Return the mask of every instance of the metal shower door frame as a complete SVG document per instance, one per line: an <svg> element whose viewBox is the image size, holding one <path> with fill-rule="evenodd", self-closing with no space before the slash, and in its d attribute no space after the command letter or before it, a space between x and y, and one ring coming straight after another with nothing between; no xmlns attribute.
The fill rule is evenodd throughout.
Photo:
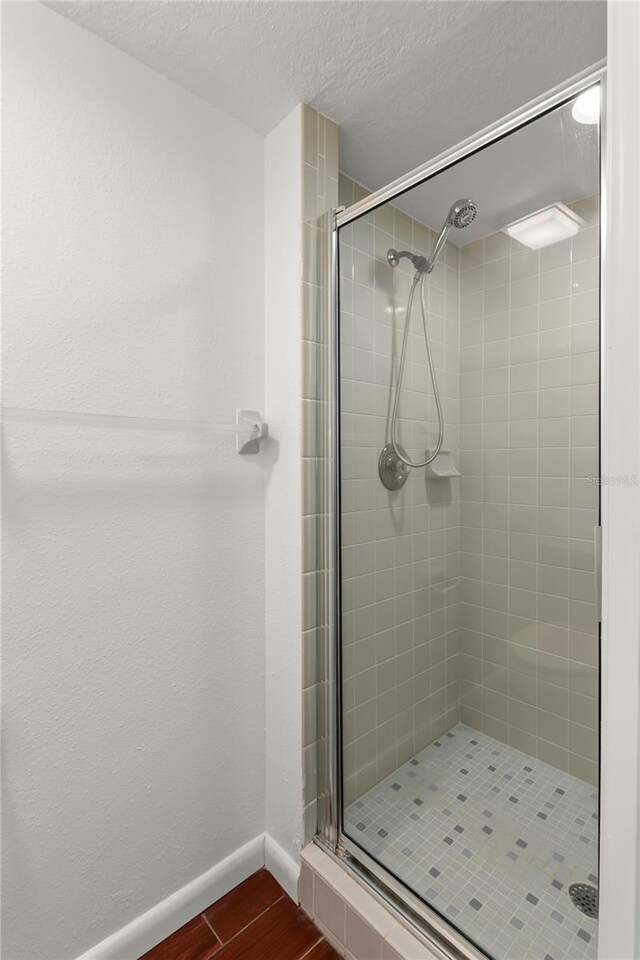
<svg viewBox="0 0 640 960"><path fill-rule="evenodd" d="M346 869L366 882L374 895L422 937L438 957L477 960L486 956L344 834L342 820L342 756L341 666L340 474L339 251L339 232L341 228L532 122L572 99L588 87L600 82L604 94L606 83L606 66L603 60L421 166L349 207L335 210L327 233L329 264L327 315L326 394L329 398L329 409L326 421L328 432L328 453L325 464L323 508L324 520L324 541L323 640L319 666L318 740L324 748L318 751L318 832L315 839L329 854L339 859ZM606 198L605 141L606 133L605 98L603 94L600 133L600 198ZM602 357L605 326L602 307L604 286L604 213L600 223L600 352Z"/></svg>

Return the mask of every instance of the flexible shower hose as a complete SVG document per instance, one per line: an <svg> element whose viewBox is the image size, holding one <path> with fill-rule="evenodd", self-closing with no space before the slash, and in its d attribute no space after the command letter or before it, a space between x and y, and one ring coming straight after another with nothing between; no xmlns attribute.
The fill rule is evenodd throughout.
<svg viewBox="0 0 640 960"><path fill-rule="evenodd" d="M409 467L416 468L424 467L433 461L439 453L442 446L444 435L444 426L439 392L433 363L424 296L424 271L417 271L414 277L407 300L406 315L398 374L392 412L391 425L391 443L396 456ZM438 439L433 452L423 462L413 462L400 452L396 438L396 432L400 394L405 366L412 307L415 291L418 284L420 285L420 297L422 320L428 363L438 418Z"/></svg>

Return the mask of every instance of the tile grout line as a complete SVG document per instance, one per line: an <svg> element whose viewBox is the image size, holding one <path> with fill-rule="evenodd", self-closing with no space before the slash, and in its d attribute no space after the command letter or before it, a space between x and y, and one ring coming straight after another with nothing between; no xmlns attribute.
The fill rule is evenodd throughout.
<svg viewBox="0 0 640 960"><path fill-rule="evenodd" d="M304 960L304 958L308 957L311 952L322 942L326 940L323 934L318 931L319 936L317 940L302 954L300 956L297 960ZM328 943L330 941L325 941Z"/></svg>
<svg viewBox="0 0 640 960"><path fill-rule="evenodd" d="M232 942L240 934L246 930L259 919L263 916L273 907L283 899L286 895L283 890L281 895L267 907L254 917L251 921L235 932L228 940L223 941L208 920L205 918L212 931L218 939L222 946L225 946ZM210 905L214 906L215 904Z"/></svg>
<svg viewBox="0 0 640 960"><path fill-rule="evenodd" d="M204 913L200 914L200 916L204 921L211 931L217 941L221 944L221 941L208 919Z"/></svg>

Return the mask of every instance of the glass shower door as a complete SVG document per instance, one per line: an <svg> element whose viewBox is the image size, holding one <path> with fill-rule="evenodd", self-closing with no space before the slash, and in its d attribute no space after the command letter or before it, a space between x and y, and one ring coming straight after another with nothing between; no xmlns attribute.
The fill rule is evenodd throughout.
<svg viewBox="0 0 640 960"><path fill-rule="evenodd" d="M342 829L347 846L360 850L491 957L553 960L596 956L598 832L598 696L599 630L595 600L594 529L599 521L599 119L582 94L549 112L339 228L339 293ZM342 202L348 205L358 187L341 177Z"/></svg>

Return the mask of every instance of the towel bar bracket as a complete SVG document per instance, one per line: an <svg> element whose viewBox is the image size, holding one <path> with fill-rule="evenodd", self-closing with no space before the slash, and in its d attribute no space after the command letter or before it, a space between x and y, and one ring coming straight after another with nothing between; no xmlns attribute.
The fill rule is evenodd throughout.
<svg viewBox="0 0 640 960"><path fill-rule="evenodd" d="M244 409L238 409L236 413L236 423L239 425L247 424L254 428L254 434L248 438L245 436L238 434L236 438L236 449L238 454L256 454L260 452L260 441L268 436L268 425L262 420L259 411Z"/></svg>

